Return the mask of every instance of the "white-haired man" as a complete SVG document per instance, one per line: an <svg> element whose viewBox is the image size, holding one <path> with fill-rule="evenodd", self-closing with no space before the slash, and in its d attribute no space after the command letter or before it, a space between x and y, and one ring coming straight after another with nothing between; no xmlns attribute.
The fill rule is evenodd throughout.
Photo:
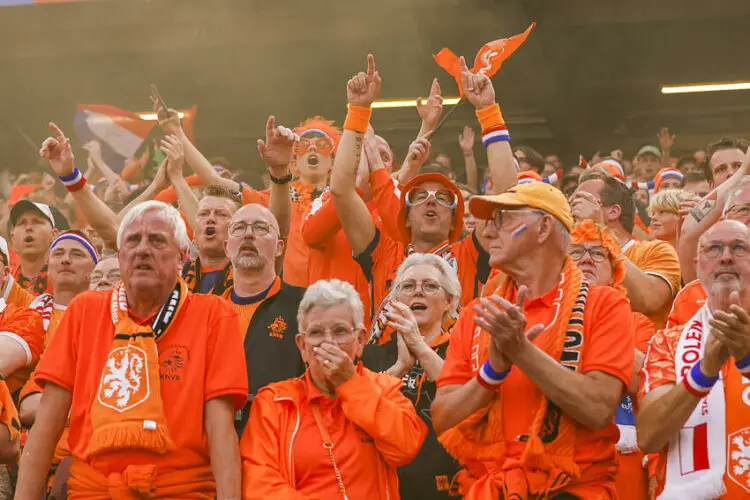
<svg viewBox="0 0 750 500"><path fill-rule="evenodd" d="M516 186L499 195L473 197L470 203L471 212L480 219L490 220L483 233L489 241L490 265L503 271L507 277L494 296L478 299L463 309L453 329L447 356L437 384L438 388L432 408L433 425L444 446L466 467L468 474L464 483L466 499L529 498L607 498L615 496L615 446L619 434L613 418L632 376L634 348L630 307L625 297L609 287L590 286L582 280L581 272L567 255L574 217L562 192L545 183L533 182Z"/></svg>
<svg viewBox="0 0 750 500"><path fill-rule="evenodd" d="M662 500L693 498L747 499L750 495L750 471L746 468L750 460L750 402L747 389L750 379L750 297L747 291L750 278L750 229L737 220L719 221L701 237L699 244L697 270L699 280L707 295L707 301L686 324L659 331L651 340L642 372L640 403L636 426L639 445L645 453L660 453L657 465L657 492Z"/></svg>
<svg viewBox="0 0 750 500"><path fill-rule="evenodd" d="M37 366L35 379L44 387L41 404L22 459L16 499L38 499L42 493L54 449L70 414L69 443L72 459L68 484L71 494L126 497L142 496L184 498L204 495L224 499L240 497L240 469L238 443L233 424L234 411L243 405L248 391L236 313L217 296L191 294L179 276L180 265L186 260L189 244L185 225L178 211L165 203L153 201L137 205L125 215L117 232L117 243L122 282L113 290L87 293L73 299L42 362ZM48 138L41 149L55 171L71 171L73 158L68 141Z"/></svg>

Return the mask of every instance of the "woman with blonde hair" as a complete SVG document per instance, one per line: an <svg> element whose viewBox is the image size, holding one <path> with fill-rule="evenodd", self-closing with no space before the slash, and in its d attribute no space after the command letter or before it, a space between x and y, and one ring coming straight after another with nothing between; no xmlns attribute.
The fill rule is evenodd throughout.
<svg viewBox="0 0 750 500"><path fill-rule="evenodd" d="M650 220L649 231L652 237L669 243L676 249L679 237L679 231L682 219L681 211L684 211L686 206L690 208L696 204L699 200L697 196L690 192L680 189L659 190L651 199L648 209Z"/></svg>
<svg viewBox="0 0 750 500"><path fill-rule="evenodd" d="M386 343L378 345L367 345L364 357L365 365L377 371L385 371L403 380L401 391L414 405L418 415L423 419L429 430L425 443L416 458L409 464L399 469L399 479L401 498L408 500L426 498L434 499L451 498L453 478L460 468L458 464L439 443L431 424L430 405L435 396L437 379L443 366L449 342L449 333L444 325L453 325L449 317L456 317L461 288L456 272L445 259L433 254L414 253L405 259L398 270L392 286L390 306L386 313L388 324L395 332Z"/></svg>
<svg viewBox="0 0 750 500"><path fill-rule="evenodd" d="M287 499L399 499L397 468L410 462L418 452L428 430L417 415L412 404L400 391L401 381L385 373L374 373L359 363L367 336L362 303L356 290L348 283L337 280L320 280L307 289L299 306L296 343L308 368L301 377L271 384L259 391L253 402L247 427L241 441L244 499L282 498Z"/></svg>

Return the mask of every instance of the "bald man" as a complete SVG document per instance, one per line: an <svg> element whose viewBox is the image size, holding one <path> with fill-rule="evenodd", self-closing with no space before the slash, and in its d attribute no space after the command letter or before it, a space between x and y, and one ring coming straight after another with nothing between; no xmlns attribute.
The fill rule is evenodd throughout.
<svg viewBox="0 0 750 500"><path fill-rule="evenodd" d="M686 324L661 330L652 338L643 368L640 392L640 409L636 423L638 443L645 453L659 453L657 494L662 498L701 498L746 499L750 485L745 467L750 459L745 443L750 439L750 406L745 390L750 379L750 294L750 229L739 221L725 220L717 223L702 236L698 244L697 273L708 300Z"/></svg>
<svg viewBox="0 0 750 500"><path fill-rule="evenodd" d="M228 227L228 237L224 244L226 253L231 262L234 274L233 284L223 295L239 313L240 327L243 337L249 384L248 404L236 417L236 427L240 435L247 421L252 400L259 389L270 383L295 377L304 373L304 366L294 340L297 330L297 311L305 289L287 284L276 274L274 262L283 253L284 243L279 236L279 225L272 213L261 204L249 204L238 210L233 216Z"/></svg>

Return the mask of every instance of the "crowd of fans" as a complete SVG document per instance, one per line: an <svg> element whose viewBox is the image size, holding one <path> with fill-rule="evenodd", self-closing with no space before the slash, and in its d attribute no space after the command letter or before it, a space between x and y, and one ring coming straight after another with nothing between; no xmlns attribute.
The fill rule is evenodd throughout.
<svg viewBox="0 0 750 500"><path fill-rule="evenodd" d="M7 202L0 206L0 406L0 454L4 493L20 499L71 498L498 499L737 499L750 497L750 299L746 280L750 279L750 160L744 141L724 138L689 156L672 158L675 139L666 129L629 159L620 149L569 165L512 141L489 77L469 71L461 59L461 82L467 102L475 108L484 151L479 155L474 126L465 126L458 140L465 161L460 183L447 155L432 153L430 140L443 112L438 83L417 110L422 123L400 166L387 141L368 125L382 83L372 55L346 86L347 115L342 128L317 115L291 130L269 117L257 150L268 168L266 189L257 189L223 160L209 161L183 133L178 113L152 97L162 133L157 146L164 159L154 169L143 159L106 166L98 143L89 143L86 171L74 159L69 138L55 124L40 150L48 171L0 180Z"/></svg>

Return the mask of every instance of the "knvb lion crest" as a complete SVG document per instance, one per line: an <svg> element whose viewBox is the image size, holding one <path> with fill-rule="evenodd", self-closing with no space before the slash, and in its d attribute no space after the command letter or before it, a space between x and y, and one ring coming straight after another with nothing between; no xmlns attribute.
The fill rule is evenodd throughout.
<svg viewBox="0 0 750 500"><path fill-rule="evenodd" d="M727 451L727 473L732 480L750 493L750 426L738 431L733 433L728 436Z"/></svg>
<svg viewBox="0 0 750 500"><path fill-rule="evenodd" d="M283 338L284 333L287 329L287 324L284 319L280 315L268 326L269 332L269 336L279 338Z"/></svg>
<svg viewBox="0 0 750 500"><path fill-rule="evenodd" d="M115 349L111 351L105 365L98 394L98 400L103 405L119 412L123 412L133 408L149 398L149 385L147 365L147 354L141 349L134 346L127 346Z"/></svg>

